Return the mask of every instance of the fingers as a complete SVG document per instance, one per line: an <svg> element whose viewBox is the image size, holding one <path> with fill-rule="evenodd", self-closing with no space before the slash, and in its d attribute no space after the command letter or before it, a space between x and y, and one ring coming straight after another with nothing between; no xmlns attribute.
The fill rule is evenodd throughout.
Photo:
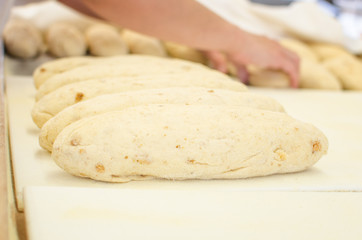
<svg viewBox="0 0 362 240"><path fill-rule="evenodd" d="M237 62L233 62L233 63L236 68L237 72L237 76L240 81L245 84L248 84L249 82L249 72L247 70L246 66Z"/></svg>
<svg viewBox="0 0 362 240"><path fill-rule="evenodd" d="M281 69L289 75L291 83L291 87L296 88L299 86L299 72L300 62L298 56L294 53L284 48L283 49L284 59L284 63L281 67Z"/></svg>
<svg viewBox="0 0 362 240"><path fill-rule="evenodd" d="M228 67L227 60L225 55L217 51L205 51L204 54L208 59L210 61L211 67L215 69L224 73L227 73L228 71Z"/></svg>
<svg viewBox="0 0 362 240"><path fill-rule="evenodd" d="M217 51L209 51L204 53L209 60L213 68L220 71L224 73L228 73L228 63L229 61L224 54ZM245 66L239 62L237 62L233 64L236 67L237 73L236 73L238 78L242 83L247 84L249 78L249 74Z"/></svg>
<svg viewBox="0 0 362 240"><path fill-rule="evenodd" d="M289 76L290 80L290 86L296 88L299 84L299 59L297 55L283 47L277 42L266 37L249 34L244 37L244 44L242 45L235 46L229 50L227 55L230 60L237 66L254 65L263 68L275 70L279 70L285 72Z"/></svg>

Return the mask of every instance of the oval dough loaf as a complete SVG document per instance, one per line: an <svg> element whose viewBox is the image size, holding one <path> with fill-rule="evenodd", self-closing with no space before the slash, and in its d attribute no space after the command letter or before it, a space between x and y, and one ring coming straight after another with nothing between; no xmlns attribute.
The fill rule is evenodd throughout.
<svg viewBox="0 0 362 240"><path fill-rule="evenodd" d="M182 59L186 60L203 64L207 64L207 60L206 57L201 53L202 52L184 45L172 42L165 42L164 45L168 55L171 57L176 58Z"/></svg>
<svg viewBox="0 0 362 240"><path fill-rule="evenodd" d="M323 43L312 43L310 46L312 50L316 53L319 58L319 60L323 62L324 61L337 57L346 55L350 56L352 55L343 48L342 47L335 44Z"/></svg>
<svg viewBox="0 0 362 240"><path fill-rule="evenodd" d="M218 105L220 104L244 106L273 111L284 111L283 107L273 99L268 97L247 92L238 92L220 89L200 88L189 87L191 88L173 88L151 89L102 95L66 108L50 119L43 126L40 133L39 142L41 146L51 152L53 144L57 136L65 127L74 122L83 118L111 111L120 110L133 106L151 104L163 104L167 103L178 104L213 104Z"/></svg>
<svg viewBox="0 0 362 240"><path fill-rule="evenodd" d="M349 90L362 90L362 63L358 61L357 57L346 55L343 55L324 61L324 66L338 78L342 84L343 88Z"/></svg>
<svg viewBox="0 0 362 240"><path fill-rule="evenodd" d="M148 36L129 30L125 29L126 30L123 30L121 34L124 41L126 42L131 53L149 55L161 57L167 57L167 54L165 49L161 41L156 38L155 38Z"/></svg>
<svg viewBox="0 0 362 240"><path fill-rule="evenodd" d="M45 49L42 35L41 31L28 21L21 19L11 19L5 26L3 33L3 37L4 43L7 53L15 57L26 59L35 57L42 53Z"/></svg>
<svg viewBox="0 0 362 240"><path fill-rule="evenodd" d="M147 74L147 76L139 77L131 77L104 79L89 80L66 85L45 96L33 106L32 117L38 127L42 127L44 123L54 116L63 109L69 106L88 99L104 94L138 90L145 89L150 89L170 87L203 87L221 89L226 89L236 91L247 91L246 86L238 82L225 78L221 78L203 71L199 72L196 71L192 73L191 72L171 74Z"/></svg>
<svg viewBox="0 0 362 240"><path fill-rule="evenodd" d="M96 24L91 26L86 30L85 34L87 42L89 46L89 51L92 55L97 56L110 56L128 54L128 47L125 42L122 38L118 31L118 29L110 25L100 24Z"/></svg>
<svg viewBox="0 0 362 240"><path fill-rule="evenodd" d="M331 90L341 90L342 86L339 80L329 71L321 64L316 62L305 59L301 61L300 72L300 88L320 89Z"/></svg>
<svg viewBox="0 0 362 240"><path fill-rule="evenodd" d="M300 122L283 113L235 106L195 105L170 105L146 105L128 108L121 111L114 111L79 120L65 128L57 137L53 147L52 158L59 166L70 174L102 181L117 182L155 178L182 180L187 179L231 179L261 176L282 173L302 171L316 163L327 151L328 143L324 134L312 125Z"/></svg>
<svg viewBox="0 0 362 240"><path fill-rule="evenodd" d="M184 72L183 73L191 72L195 70L200 71L205 71L211 73L220 78L229 79L227 76L215 70L210 69L200 64L192 63L187 61L172 59L164 59L164 62L158 61L153 61L153 58L146 62L143 58L139 61L130 61L126 60L121 63L116 61L112 62L100 62L95 65L82 66L54 76L41 85L36 95L36 100L38 100L47 94L66 84L88 80L92 79L112 77L137 76L142 76L151 74L174 73Z"/></svg>
<svg viewBox="0 0 362 240"><path fill-rule="evenodd" d="M57 22L49 26L46 35L46 40L48 47L49 52L56 57L80 56L86 54L87 46L85 38L82 32L70 23Z"/></svg>

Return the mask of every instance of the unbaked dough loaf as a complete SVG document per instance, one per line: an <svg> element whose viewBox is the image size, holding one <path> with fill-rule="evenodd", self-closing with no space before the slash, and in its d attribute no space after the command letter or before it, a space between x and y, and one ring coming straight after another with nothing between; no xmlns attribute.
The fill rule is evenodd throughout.
<svg viewBox="0 0 362 240"><path fill-rule="evenodd" d="M329 71L321 64L317 62L311 61L305 59L301 61L300 70L300 88L320 89L329 90L341 90L342 86L339 80Z"/></svg>
<svg viewBox="0 0 362 240"><path fill-rule="evenodd" d="M343 55L324 61L324 66L338 78L342 84L343 88L349 90L362 90L362 64L356 57L347 55Z"/></svg>
<svg viewBox="0 0 362 240"><path fill-rule="evenodd" d="M201 104L230 105L243 106L274 111L284 111L283 107L274 99L265 96L247 92L239 92L219 89L201 88L189 87L191 88L173 88L151 89L102 95L66 108L50 119L43 126L40 133L39 142L41 146L51 152L53 144L57 136L65 127L74 122L83 118L107 112L124 109L133 106L151 104Z"/></svg>
<svg viewBox="0 0 362 240"><path fill-rule="evenodd" d="M164 45L168 55L171 57L176 58L182 59L186 60L203 64L207 64L207 60L206 58L202 53L201 51L192 48L184 45L173 42L165 42Z"/></svg>
<svg viewBox="0 0 362 240"><path fill-rule="evenodd" d="M138 54L142 54L155 56L162 57L167 57L167 54L165 49L161 41L156 38L150 37L152 36L148 36L126 29L121 32L122 37L127 44L131 53Z"/></svg>
<svg viewBox="0 0 362 240"><path fill-rule="evenodd" d="M141 76L154 74L179 73L190 73L194 71L204 71L214 75L219 78L230 80L230 78L220 72L208 68L200 64L192 63L187 61L172 59L166 59L162 64L158 61L147 61L142 59L139 61L125 61L122 63L116 61L112 62L99 62L95 65L90 65L82 66L52 77L40 86L36 95L36 100L38 100L44 96L60 87L71 83L100 78L134 76Z"/></svg>
<svg viewBox="0 0 362 240"><path fill-rule="evenodd" d="M139 55L134 54L132 55L126 55L107 57L94 57L88 56L68 57L54 60L43 64L38 67L34 72L33 76L35 85L37 89L48 79L53 76L73 69L82 66L94 64L101 62L109 63L110 62L113 64L117 63L118 64L132 63L136 64L140 62L147 64L151 62L162 64L167 63L168 59L151 56Z"/></svg>
<svg viewBox="0 0 362 240"><path fill-rule="evenodd" d="M284 38L279 41L280 44L291 51L295 52L301 59L307 59L310 61L318 62L318 55L306 44L298 40L289 38Z"/></svg>
<svg viewBox="0 0 362 240"><path fill-rule="evenodd" d="M351 56L351 54L343 48L340 46L334 44L324 43L312 43L310 46L313 51L318 55L320 61L322 61L322 62L333 58L346 55Z"/></svg>
<svg viewBox="0 0 362 240"><path fill-rule="evenodd" d="M290 82L289 78L284 72L276 70L264 69L258 67L252 66L248 66L249 76L249 84L252 86L262 87L275 88L286 88L290 87Z"/></svg>
<svg viewBox="0 0 362 240"><path fill-rule="evenodd" d="M295 172L304 170L316 163L327 151L328 143L324 134L312 125L300 122L283 113L236 106L222 105L178 105L174 104L162 105L157 104L140 106L127 108L122 111L114 111L79 120L65 128L57 137L53 147L52 158L61 168L73 175L102 181L115 182L123 182L155 178L182 180L187 179L232 179L262 176L280 173Z"/></svg>
<svg viewBox="0 0 362 240"><path fill-rule="evenodd" d="M48 47L49 52L56 57L80 56L86 54L87 46L85 38L82 32L72 24L65 22L57 22L50 25L47 31L46 36L46 40Z"/></svg>
<svg viewBox="0 0 362 240"><path fill-rule="evenodd" d="M145 89L150 89L170 87L204 87L214 89L226 89L236 91L247 91L246 86L238 82L226 78L214 77L216 76L203 71L199 72L195 72L191 73L187 72L183 73L169 74L164 75L156 74L149 74L143 77L130 77L118 78L89 80L66 85L54 91L40 99L34 106L32 112L32 117L37 126L40 127L52 117L65 108L76 103L104 94L138 90Z"/></svg>
<svg viewBox="0 0 362 240"><path fill-rule="evenodd" d="M98 56L110 56L128 54L128 47L125 42L122 38L118 31L118 29L110 25L102 24L96 24L91 26L86 30L85 34L87 42L89 46L89 51L91 55Z"/></svg>
<svg viewBox="0 0 362 240"><path fill-rule="evenodd" d="M42 53L45 49L45 48L41 31L28 21L21 19L12 19L7 22L3 31L3 39L6 50L10 55L20 58L26 59L35 57Z"/></svg>

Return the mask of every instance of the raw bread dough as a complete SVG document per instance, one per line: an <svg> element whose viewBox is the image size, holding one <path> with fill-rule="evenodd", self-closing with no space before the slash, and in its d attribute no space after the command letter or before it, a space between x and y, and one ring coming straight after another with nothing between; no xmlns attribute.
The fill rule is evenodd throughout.
<svg viewBox="0 0 362 240"><path fill-rule="evenodd" d="M262 176L280 173L295 172L304 170L316 163L327 151L328 143L324 134L312 125L300 122L283 113L229 105L182 105L172 104L164 105L157 104L132 107L119 111L113 111L82 119L66 127L57 137L53 147L52 158L61 168L73 175L102 181L115 182L123 182L155 178L182 180L187 179L232 179Z"/></svg>
<svg viewBox="0 0 362 240"><path fill-rule="evenodd" d="M116 64L125 64L129 63L138 64L143 63L146 65L151 62L155 64L158 63L159 65L163 64L172 63L176 63L182 64L186 66L198 66L207 69L206 67L198 64L189 63L185 61L179 60L169 59L151 56L132 54L133 55L125 55L106 57L96 57L86 56L70 57L62 58L47 62L41 65L35 70L33 75L34 81L36 88L38 88L48 79L53 76L73 69L82 66L94 64L103 64L107 63Z"/></svg>
<svg viewBox="0 0 362 240"><path fill-rule="evenodd" d="M226 76L222 77L203 71L195 71L191 72L180 72L165 74L149 73L142 77L104 78L93 80L84 81L66 85L48 94L39 100L34 106L32 112L33 121L37 124L38 127L42 127L44 123L54 116L63 109L69 106L88 99L104 94L138 90L145 89L150 89L172 87L204 87L214 89L226 89L236 91L247 91L246 86L238 82L231 80Z"/></svg>
<svg viewBox="0 0 362 240"><path fill-rule="evenodd" d="M299 87L302 88L318 89L333 90L341 90L341 84L339 80L321 64L313 60L309 60L306 58L300 60L300 68ZM284 72L273 70L268 70L257 68L248 68L251 69L249 79L250 85L255 86L261 87L282 88L286 88L290 87L290 81L288 76Z"/></svg>
<svg viewBox="0 0 362 240"><path fill-rule="evenodd" d="M350 53L340 46L334 44L326 43L314 43L310 45L311 49L318 55L320 61L322 61L322 62L327 60L330 59L344 55L352 56Z"/></svg>
<svg viewBox="0 0 362 240"><path fill-rule="evenodd" d="M73 25L67 22L57 22L50 25L47 31L46 36L46 40L48 47L49 52L56 57L61 57L78 56L85 55L87 50L87 46L85 38L82 32L77 28Z"/></svg>
<svg viewBox="0 0 362 240"><path fill-rule="evenodd" d="M295 52L299 57L301 59L306 59L310 61L318 62L319 61L318 56L309 46L301 41L294 39L289 38L285 38L279 41L279 43L283 46L291 51Z"/></svg>
<svg viewBox="0 0 362 240"><path fill-rule="evenodd" d="M342 84L343 88L349 90L362 90L362 64L356 57L348 55L340 55L340 56L324 61L324 66L332 73L337 77Z"/></svg>
<svg viewBox="0 0 362 240"><path fill-rule="evenodd" d="M29 58L33 58L44 52L45 48L41 31L34 25L28 21L21 19L12 19L7 22L3 31L3 39L6 50L12 56L25 59Z"/></svg>
<svg viewBox="0 0 362 240"><path fill-rule="evenodd" d="M275 88L286 88L290 87L290 82L289 78L284 72L276 70L264 69L253 66L248 66L249 76L249 84L252 86L262 87Z"/></svg>
<svg viewBox="0 0 362 240"><path fill-rule="evenodd" d="M125 42L122 38L118 31L118 29L110 25L102 24L96 24L91 26L86 30L85 34L87 42L89 46L89 51L92 55L97 56L110 56L128 54L128 47Z"/></svg>
<svg viewBox="0 0 362 240"><path fill-rule="evenodd" d="M184 45L173 42L165 42L164 45L166 49L167 53L170 57L182 59L186 60L203 64L207 63L206 57L200 51Z"/></svg>
<svg viewBox="0 0 362 240"><path fill-rule="evenodd" d="M305 59L301 61L300 70L300 88L320 89L329 90L341 90L342 86L339 80L328 70L321 64L316 62Z"/></svg>
<svg viewBox="0 0 362 240"><path fill-rule="evenodd" d="M122 37L127 44L131 53L149 55L163 57L167 57L167 54L165 49L161 41L156 38L155 38L148 36L129 30L123 30L122 33Z"/></svg>
<svg viewBox="0 0 362 240"><path fill-rule="evenodd" d="M64 109L46 122L42 127L39 139L40 146L52 152L53 143L59 133L67 126L74 122L83 118L111 111L120 110L133 106L151 104L163 104L167 103L174 104L206 104L243 106L274 111L284 111L283 107L276 101L272 98L247 92L239 92L221 89L199 88L192 87L188 88L174 88L152 89L143 90L102 95L76 104Z"/></svg>
<svg viewBox="0 0 362 240"><path fill-rule="evenodd" d="M98 62L94 65L89 65L78 67L66 72L53 76L40 86L36 95L36 100L64 85L71 83L93 79L101 78L114 77L137 76L143 76L152 74L175 73L185 73L195 71L202 71L207 72L221 78L230 80L230 78L224 74L206 67L200 64L182 60L170 59L165 58L163 61L158 60L162 58L154 58L131 57L118 61L114 61ZM130 60L134 58L134 62Z"/></svg>

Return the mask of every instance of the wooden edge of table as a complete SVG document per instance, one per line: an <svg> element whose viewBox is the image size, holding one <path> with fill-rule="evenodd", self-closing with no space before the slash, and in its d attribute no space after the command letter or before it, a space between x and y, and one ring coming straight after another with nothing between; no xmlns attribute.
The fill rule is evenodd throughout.
<svg viewBox="0 0 362 240"><path fill-rule="evenodd" d="M7 130L6 112L5 91L5 77L4 56L2 40L0 38L0 240L16 240L20 239L19 234L18 225L24 225L24 214L17 211L14 195L13 194L11 166L9 156L9 150ZM24 233L22 239L26 239L25 234Z"/></svg>
<svg viewBox="0 0 362 240"><path fill-rule="evenodd" d="M7 150L8 151L6 143L7 139L6 135L5 114L4 89L4 80L2 76L1 76L0 105L0 224L0 239L9 239L9 213L8 178L7 154Z"/></svg>
<svg viewBox="0 0 362 240"><path fill-rule="evenodd" d="M6 108L5 93L5 73L3 45L1 38L0 41L0 240L21 240L27 238L24 214L18 211L17 208L14 193L12 177L12 168L10 158L9 151Z"/></svg>

